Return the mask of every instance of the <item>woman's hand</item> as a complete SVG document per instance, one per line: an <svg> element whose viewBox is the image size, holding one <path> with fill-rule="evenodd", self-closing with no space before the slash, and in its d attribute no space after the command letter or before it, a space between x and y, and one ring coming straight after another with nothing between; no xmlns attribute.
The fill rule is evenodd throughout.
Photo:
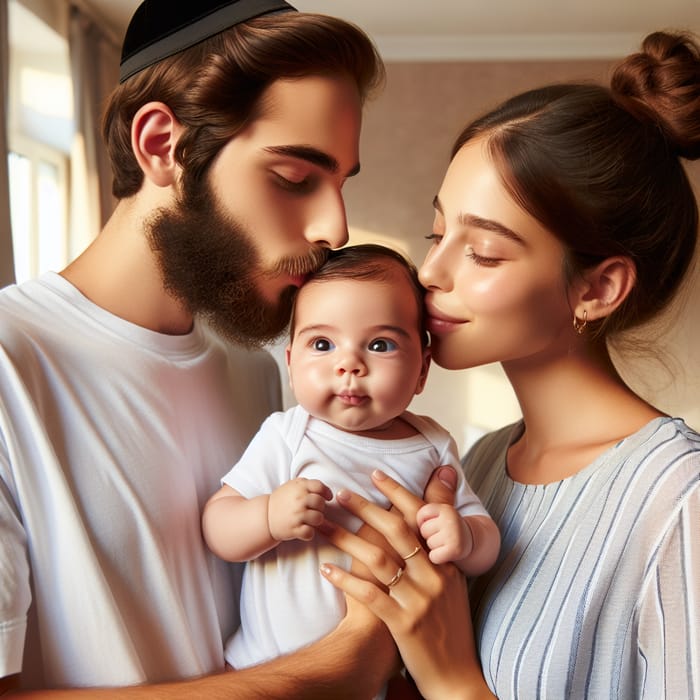
<svg viewBox="0 0 700 700"><path fill-rule="evenodd" d="M425 698L440 700L444 698L493 698L483 679L475 649L466 583L462 574L451 564L436 566L431 563L417 533L416 514L424 502L381 472L375 472L372 477L375 485L395 506L388 511L347 490L337 493L337 501L384 537L403 562L403 566L397 566L397 558L387 552L386 548L352 533L333 523L324 524L321 529L331 542L367 567L376 581L365 580L330 564L322 566L322 573L330 582L353 598L363 603L387 625L398 647L405 665ZM451 492L443 487L441 499L452 498ZM441 476L449 479L449 475L443 471Z"/></svg>

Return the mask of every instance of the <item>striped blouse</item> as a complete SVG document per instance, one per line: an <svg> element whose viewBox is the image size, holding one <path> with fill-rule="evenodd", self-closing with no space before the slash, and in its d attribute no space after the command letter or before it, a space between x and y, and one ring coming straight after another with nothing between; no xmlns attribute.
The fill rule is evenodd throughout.
<svg viewBox="0 0 700 700"><path fill-rule="evenodd" d="M497 563L488 574L471 583L471 597L477 637L485 677L493 692L502 700L561 700L631 698L682 700L700 700L700 436L678 419L658 418L601 455L595 462L568 479L547 485L526 485L514 482L506 473L506 449L524 430L521 422L485 436L463 459L467 478L502 531L502 549Z"/></svg>

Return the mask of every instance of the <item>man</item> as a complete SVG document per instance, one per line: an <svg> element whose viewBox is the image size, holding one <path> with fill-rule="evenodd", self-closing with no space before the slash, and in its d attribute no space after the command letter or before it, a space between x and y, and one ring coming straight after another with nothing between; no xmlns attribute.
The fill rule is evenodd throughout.
<svg viewBox="0 0 700 700"><path fill-rule="evenodd" d="M234 572L207 554L199 532L201 506L239 456L264 417L279 406L278 372L267 356L239 349L264 343L284 330L294 290L323 259L325 250L346 243L347 231L341 187L359 168L358 148L362 103L381 75L381 64L364 33L333 18L299 14L284 1L256 0L181 2L146 0L135 13L124 42L121 83L108 103L103 129L114 169L115 212L94 242L64 270L0 292L0 678L0 690L33 689L26 697L225 698L368 695L381 685L394 661L394 647L378 622L357 605L329 638L291 657L235 674L223 672L222 642L236 627Z"/></svg>

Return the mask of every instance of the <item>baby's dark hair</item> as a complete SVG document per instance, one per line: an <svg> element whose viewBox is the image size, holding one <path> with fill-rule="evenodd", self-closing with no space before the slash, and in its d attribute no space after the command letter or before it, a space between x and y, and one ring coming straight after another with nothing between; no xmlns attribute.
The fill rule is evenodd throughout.
<svg viewBox="0 0 700 700"><path fill-rule="evenodd" d="M424 296L426 292L420 283L416 266L406 257L394 249L378 244L358 244L330 251L326 262L316 271L308 276L304 284L318 283L330 280L346 280L387 281L392 264L396 264L403 269L412 287L418 311L419 328L422 344L427 347L429 339L425 326ZM290 337L294 337L296 309L294 307L290 324Z"/></svg>

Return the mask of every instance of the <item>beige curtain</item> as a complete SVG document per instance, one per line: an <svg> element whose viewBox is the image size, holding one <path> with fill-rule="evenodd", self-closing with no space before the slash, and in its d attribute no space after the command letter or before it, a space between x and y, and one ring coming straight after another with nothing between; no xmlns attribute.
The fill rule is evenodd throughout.
<svg viewBox="0 0 700 700"><path fill-rule="evenodd" d="M7 95L9 52L8 41L8 0L0 0L0 288L15 282L9 195L9 183L7 161Z"/></svg>
<svg viewBox="0 0 700 700"><path fill-rule="evenodd" d="M111 195L111 172L105 148L102 142L100 127L101 114L106 98L118 81L119 49L101 29L98 23L78 6L70 4L69 9L69 45L75 109L75 134L71 158L71 188L70 217L71 223L70 258L74 257L82 251L99 232L114 208L114 201Z"/></svg>

